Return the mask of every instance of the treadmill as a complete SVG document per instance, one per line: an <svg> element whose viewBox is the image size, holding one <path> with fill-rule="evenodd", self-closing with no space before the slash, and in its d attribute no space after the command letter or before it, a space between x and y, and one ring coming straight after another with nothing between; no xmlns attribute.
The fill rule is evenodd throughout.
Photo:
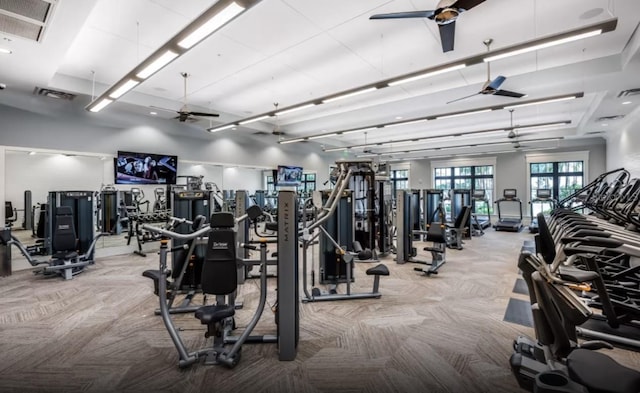
<svg viewBox="0 0 640 393"><path fill-rule="evenodd" d="M483 189L477 189L473 191L472 198L473 215L472 224L474 227L474 229L481 231L490 227L491 226L490 211L490 205L488 200L486 196L486 191ZM487 215L480 215L476 213L478 203L484 203L486 207L487 211Z"/></svg>
<svg viewBox="0 0 640 393"><path fill-rule="evenodd" d="M529 228L530 233L538 233L538 221L536 216L533 210L535 204L539 204L543 207L541 211L544 211L544 205L549 204L552 211L556 206L556 201L552 197L552 189L536 189L536 197L529 202L530 205L531 221Z"/></svg>
<svg viewBox="0 0 640 393"><path fill-rule="evenodd" d="M517 189L504 189L503 193L503 197L495 201L497 206L498 220L493 226L496 231L504 231L519 232L522 228L522 221L523 217L522 210L522 202L517 196ZM505 203L518 204L519 217L503 217L501 213L501 208Z"/></svg>

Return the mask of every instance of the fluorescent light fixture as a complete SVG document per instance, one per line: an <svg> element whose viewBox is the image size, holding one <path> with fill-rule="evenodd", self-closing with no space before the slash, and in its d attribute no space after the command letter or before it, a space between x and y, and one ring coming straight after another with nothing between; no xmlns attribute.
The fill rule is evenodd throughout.
<svg viewBox="0 0 640 393"><path fill-rule="evenodd" d="M509 109L521 107L551 103L565 101L575 99L577 98L577 95L572 95L568 96L560 97L550 99L535 101L531 101L526 103L504 106L503 110L504 109Z"/></svg>
<svg viewBox="0 0 640 393"><path fill-rule="evenodd" d="M632 103L631 101L626 101L621 103L623 104L621 105L628 105Z"/></svg>
<svg viewBox="0 0 640 393"><path fill-rule="evenodd" d="M345 131L340 134L345 135L356 133L363 132L375 129L379 127L366 127L368 128L363 128L351 130Z"/></svg>
<svg viewBox="0 0 640 393"><path fill-rule="evenodd" d="M246 9L234 2L233 2L202 25L179 42L177 45L185 49L189 49L203 39L208 36L221 27L226 23Z"/></svg>
<svg viewBox="0 0 640 393"><path fill-rule="evenodd" d="M394 86L398 85L433 76L456 70L462 69L466 67L466 64L462 63L464 64L459 64L447 67L437 70L423 73L396 80L388 83L389 86Z"/></svg>
<svg viewBox="0 0 640 393"><path fill-rule="evenodd" d="M114 101L111 99L105 98L100 101L94 106L89 109L90 111L95 113L98 112L104 108L108 105Z"/></svg>
<svg viewBox="0 0 640 393"><path fill-rule="evenodd" d="M591 31L562 38L548 41L514 50L487 57L482 60L485 62L489 62L538 50L586 38L598 35L604 31L601 29L596 29Z"/></svg>
<svg viewBox="0 0 640 393"><path fill-rule="evenodd" d="M434 117L438 120L445 119L459 117L468 115L481 113L488 112L492 111L494 109L488 108L490 109L485 109L470 111L463 112L452 114Z"/></svg>
<svg viewBox="0 0 640 393"><path fill-rule="evenodd" d="M153 115L157 115L157 112L153 111L151 111L150 114Z"/></svg>
<svg viewBox="0 0 640 393"><path fill-rule="evenodd" d="M323 103L328 103L347 98L351 97L365 93L377 90L376 86L371 88L367 88L340 95L330 98L322 100Z"/></svg>
<svg viewBox="0 0 640 393"><path fill-rule="evenodd" d="M300 142L305 140L305 138L295 138L297 139L293 139L287 140L279 141L280 144L286 144Z"/></svg>
<svg viewBox="0 0 640 393"><path fill-rule="evenodd" d="M238 125L243 125L259 121L270 117L270 115L264 115L244 120L239 122Z"/></svg>
<svg viewBox="0 0 640 393"><path fill-rule="evenodd" d="M291 108L276 112L275 115L282 115L290 113L304 109L317 105L314 103L310 103L308 104L307 104Z"/></svg>
<svg viewBox="0 0 640 393"><path fill-rule="evenodd" d="M219 127L215 127L207 129L208 132L212 133L222 131L237 126L234 124L227 124L229 125L224 125Z"/></svg>
<svg viewBox="0 0 640 393"><path fill-rule="evenodd" d="M36 155L36 152L35 151L31 151L27 154L32 155Z"/></svg>
<svg viewBox="0 0 640 393"><path fill-rule="evenodd" d="M544 124L539 125L533 124L535 125L515 126L512 128L515 130L531 129L540 128L546 128L559 126L566 125L571 123L572 122L568 120L566 121L559 122Z"/></svg>
<svg viewBox="0 0 640 393"><path fill-rule="evenodd" d="M387 128L398 126L402 126L406 125L419 123L428 121L426 120L428 119L416 119L418 120L413 120L409 121L387 124L382 127Z"/></svg>
<svg viewBox="0 0 640 393"><path fill-rule="evenodd" d="M110 98L116 99L118 98L130 90L138 84L140 82L132 79L130 79L127 81L115 90L110 94L109 95Z"/></svg>
<svg viewBox="0 0 640 393"><path fill-rule="evenodd" d="M308 140L312 140L319 139L327 137L335 136L338 134L336 133L331 133L329 134L325 134L313 136L307 138Z"/></svg>
<svg viewBox="0 0 640 393"><path fill-rule="evenodd" d="M12 52L11 50L4 48L0 47L0 54L11 54Z"/></svg>
<svg viewBox="0 0 640 393"><path fill-rule="evenodd" d="M168 50L159 57L136 74L137 78L145 79L152 75L160 69L166 65L179 56L178 53L174 52L170 50Z"/></svg>
<svg viewBox="0 0 640 393"><path fill-rule="evenodd" d="M347 147L341 147L339 148L335 148L325 149L324 152L332 152L345 151L350 149Z"/></svg>

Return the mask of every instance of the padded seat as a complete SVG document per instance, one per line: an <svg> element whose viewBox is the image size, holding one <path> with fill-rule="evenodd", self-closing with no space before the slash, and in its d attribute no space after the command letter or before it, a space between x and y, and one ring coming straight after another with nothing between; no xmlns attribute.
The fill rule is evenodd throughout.
<svg viewBox="0 0 640 393"><path fill-rule="evenodd" d="M367 276L368 275L383 276L387 276L389 275L389 271L385 264L380 264L376 266L368 269L366 271Z"/></svg>
<svg viewBox="0 0 640 393"><path fill-rule="evenodd" d="M599 277L599 273L592 271L588 271L576 268L561 266L558 271L558 272L562 280L578 283L583 282L589 282L594 280Z"/></svg>
<svg viewBox="0 0 640 393"><path fill-rule="evenodd" d="M590 393L602 393L606 392L615 393L635 393L640 392L640 372L634 370L621 365L609 357L601 353L585 349L576 349L571 352L567 358L567 366L570 378L575 381L587 387Z"/></svg>
<svg viewBox="0 0 640 393"><path fill-rule="evenodd" d="M53 259L68 260L70 260L78 258L78 253L74 251L69 252L67 251L63 251L53 254L52 257Z"/></svg>
<svg viewBox="0 0 640 393"><path fill-rule="evenodd" d="M198 308L195 313L195 317L200 320L202 324L209 325L221 321L226 318L234 316L235 310L233 306L229 305L210 305Z"/></svg>
<svg viewBox="0 0 640 393"><path fill-rule="evenodd" d="M277 232L278 230L278 223L276 222L266 222L265 225L265 229L270 231Z"/></svg>

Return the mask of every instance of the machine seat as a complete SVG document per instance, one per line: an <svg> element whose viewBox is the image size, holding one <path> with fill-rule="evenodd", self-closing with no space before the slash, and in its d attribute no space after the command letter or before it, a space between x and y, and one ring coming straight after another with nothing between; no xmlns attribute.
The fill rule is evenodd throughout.
<svg viewBox="0 0 640 393"><path fill-rule="evenodd" d="M216 323L234 315L235 311L234 307L230 305L209 305L198 308L195 313L195 317L201 321L201 323L207 325Z"/></svg>
<svg viewBox="0 0 640 393"><path fill-rule="evenodd" d="M61 251L52 255L52 259L67 260L75 259L78 258L78 253L74 251Z"/></svg>
<svg viewBox="0 0 640 393"><path fill-rule="evenodd" d="M571 380L581 384L588 388L589 392L640 393L640 372L634 370L621 365L609 357L601 353L585 349L575 349L569 355L567 359L567 366Z"/></svg>
<svg viewBox="0 0 640 393"><path fill-rule="evenodd" d="M277 232L278 230L278 223L276 222L266 222L265 225L265 229L270 231Z"/></svg>
<svg viewBox="0 0 640 393"><path fill-rule="evenodd" d="M386 265L382 264L377 265L377 266L367 269L366 272L367 275L383 276L387 276L390 274L388 269Z"/></svg>
<svg viewBox="0 0 640 393"><path fill-rule="evenodd" d="M572 267L561 266L559 269L560 278L564 280L578 283L583 282L589 282L597 278L599 275L597 272L584 270Z"/></svg>

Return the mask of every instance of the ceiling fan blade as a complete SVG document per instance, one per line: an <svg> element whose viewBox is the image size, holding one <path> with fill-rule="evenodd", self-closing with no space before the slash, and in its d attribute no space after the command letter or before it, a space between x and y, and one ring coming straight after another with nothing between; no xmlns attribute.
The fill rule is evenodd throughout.
<svg viewBox="0 0 640 393"><path fill-rule="evenodd" d="M476 95L481 94L479 93L474 93L474 94L463 97L456 99L453 100L446 103L447 104L448 104L459 101L469 98L470 98Z"/></svg>
<svg viewBox="0 0 640 393"><path fill-rule="evenodd" d="M438 24L441 41L443 52L451 51L454 49L455 27L455 21L445 24Z"/></svg>
<svg viewBox="0 0 640 393"><path fill-rule="evenodd" d="M387 19L410 18L433 18L434 14L434 10L427 10L423 11L419 11L401 12L395 13L377 14L373 15L368 19Z"/></svg>
<svg viewBox="0 0 640 393"><path fill-rule="evenodd" d="M455 6L462 9L467 10L468 10L484 2L486 0L459 0L453 4L455 5Z"/></svg>
<svg viewBox="0 0 640 393"><path fill-rule="evenodd" d="M499 76L494 79L483 89L489 93L493 94L493 92L497 91L506 79L507 78L503 76Z"/></svg>
<svg viewBox="0 0 640 393"><path fill-rule="evenodd" d="M196 112L195 112L192 111L187 113L194 116L207 117L219 117L219 114L214 113Z"/></svg>
<svg viewBox="0 0 640 393"><path fill-rule="evenodd" d="M503 96L516 98L520 98L524 96L525 96L525 94L504 90L497 90L493 93L494 95Z"/></svg>

